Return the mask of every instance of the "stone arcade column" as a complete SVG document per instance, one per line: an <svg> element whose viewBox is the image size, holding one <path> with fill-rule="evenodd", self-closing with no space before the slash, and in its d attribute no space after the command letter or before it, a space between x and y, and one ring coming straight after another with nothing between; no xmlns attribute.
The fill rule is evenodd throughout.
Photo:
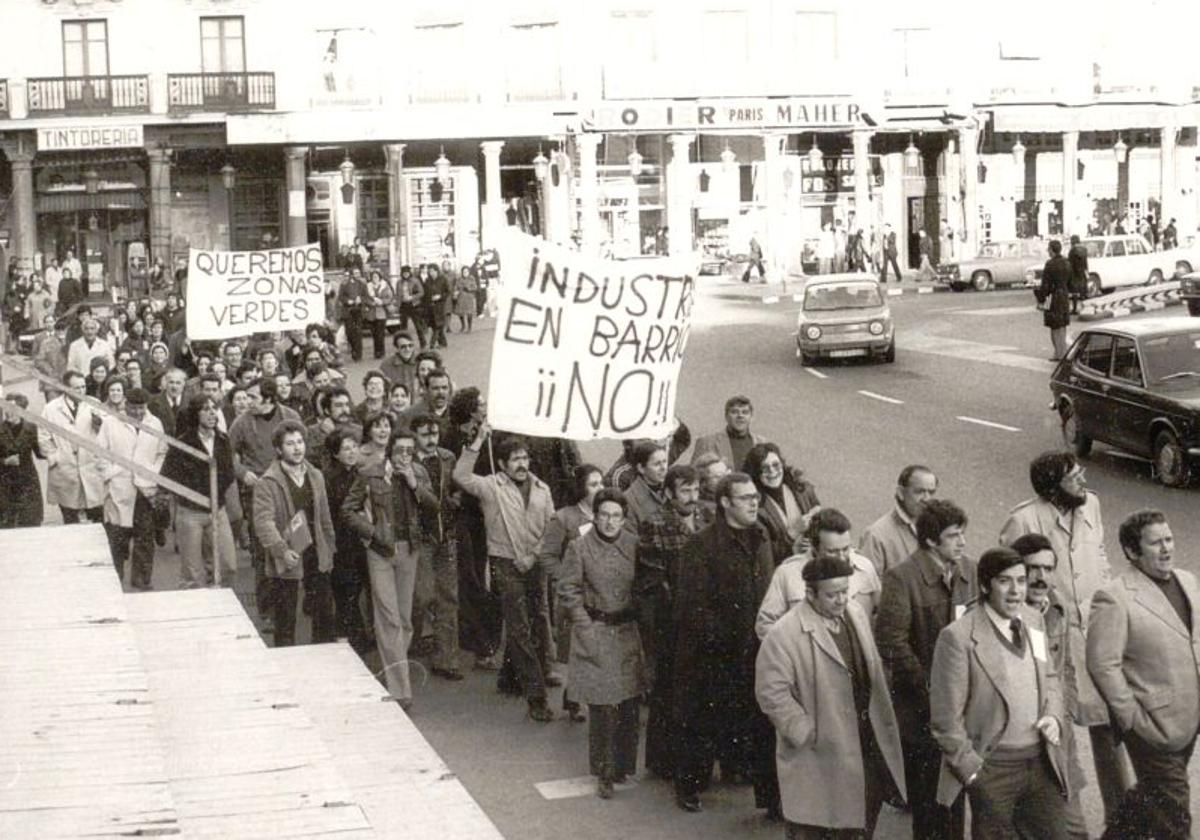
<svg viewBox="0 0 1200 840"><path fill-rule="evenodd" d="M975 124L959 129L959 161L963 191L962 201L964 241L959 243L959 253L968 259L975 257L979 251L979 233L980 219L978 189L978 169L979 161L977 147L979 129Z"/></svg>
<svg viewBox="0 0 1200 840"><path fill-rule="evenodd" d="M1160 231L1164 228L1172 217L1178 216L1178 193L1176 173L1177 126L1169 125L1161 128L1160 151L1160 192L1161 198L1159 226Z"/></svg>
<svg viewBox="0 0 1200 840"><path fill-rule="evenodd" d="M501 152L505 141L492 140L481 142L481 148L485 158L485 180L486 202L484 207L483 230L484 249L498 247L500 234L505 224L504 206L502 196L500 161Z"/></svg>
<svg viewBox="0 0 1200 840"><path fill-rule="evenodd" d="M786 233L783 220L784 203L785 199L783 180L783 155L787 140L786 133L768 133L763 136L766 186L765 195L767 203L765 241L761 242L772 280L778 279L786 281L788 256L785 252Z"/></svg>
<svg viewBox="0 0 1200 840"><path fill-rule="evenodd" d="M689 170L690 147L696 136L689 134L675 134L668 137L672 151L672 155L667 174L667 197L668 201L667 218L669 249L670 255L686 255L692 252L691 200L692 196L691 181Z"/></svg>
<svg viewBox="0 0 1200 840"><path fill-rule="evenodd" d="M32 150L7 148L5 152L11 167L12 177L12 193L9 213L12 231L11 250L12 255L17 257L20 268L25 271L32 270L34 253L37 249L36 218L34 203L34 187L32 167L35 154Z"/></svg>
<svg viewBox="0 0 1200 840"><path fill-rule="evenodd" d="M287 220L284 241L285 246L295 246L307 244L306 193L306 163L307 147L294 146L285 148L284 152L286 168L285 175L287 198Z"/></svg>
<svg viewBox="0 0 1200 840"><path fill-rule="evenodd" d="M1062 133L1062 145L1063 149L1062 166L1062 217L1064 248L1066 247L1072 234L1086 234L1086 226L1082 230L1076 220L1079 213L1079 203L1077 199L1077 168L1079 131L1067 131Z"/></svg>
<svg viewBox="0 0 1200 840"><path fill-rule="evenodd" d="M403 184L402 180L404 144L400 143L384 144L388 177L389 233L389 273L393 279L399 277L401 265L406 261L404 235L405 230Z"/></svg>
<svg viewBox="0 0 1200 840"><path fill-rule="evenodd" d="M172 150L164 147L147 148L149 164L149 183L150 259L162 258L167 269L171 271L171 207L172 203L171 180L171 164Z"/></svg>
<svg viewBox="0 0 1200 840"><path fill-rule="evenodd" d="M579 183L580 195L581 247L584 253L593 254L597 253L600 243L600 223L598 203L598 176L597 155L603 136L598 133L581 133L575 136L580 162Z"/></svg>
<svg viewBox="0 0 1200 840"><path fill-rule="evenodd" d="M858 227L866 231L875 226L876 220L871 201L870 190L870 166L869 149L872 132L865 128L855 128L852 133L854 164L855 169L854 182L855 214Z"/></svg>

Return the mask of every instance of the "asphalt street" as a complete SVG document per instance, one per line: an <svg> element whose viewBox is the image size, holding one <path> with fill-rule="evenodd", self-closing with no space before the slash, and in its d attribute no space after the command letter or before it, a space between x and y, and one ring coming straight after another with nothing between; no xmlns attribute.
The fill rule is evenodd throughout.
<svg viewBox="0 0 1200 840"><path fill-rule="evenodd" d="M1009 509L1031 495L1026 465L1037 453L1062 446L1056 417L1049 409L1050 342L1028 291L918 295L911 286L891 301L897 325L898 352L895 364L839 362L804 369L795 355L793 335L798 304L785 294L775 303L762 303L762 288L703 277L679 391L678 413L697 435L721 428L724 398L746 393L755 403L754 429L780 444L788 461L803 468L826 506L839 507L858 529L888 509L896 476L904 465L920 461L940 476L939 496L955 500L970 515L969 550L975 556L992 544ZM782 828L757 816L750 788L717 784L704 796L705 812L687 815L675 807L668 783L641 778L608 802L597 799L587 775L586 726L561 719L547 726L526 720L524 701L496 694L494 674L472 670L461 684L430 676L414 662L415 723L507 837L534 840L628 838L659 840L782 836ZM1124 514L1149 505L1165 510L1175 533L1180 566L1199 572L1200 525L1194 516L1200 487L1171 491L1152 482L1148 463L1114 455L1100 445L1086 463L1088 485L1101 496L1109 556L1122 567L1115 533ZM445 358L456 384L486 387L494 321L482 320L471 334L452 333ZM170 546L159 550L153 579L157 589L178 585L178 561ZM876 837L908 838L907 816L886 807ZM605 468L618 455L619 444L607 441L583 444L584 456ZM1100 829L1099 797L1093 785L1084 789L1084 805L1094 836ZM373 364L366 360L348 367L351 391L359 398L361 374ZM252 603L252 574L243 567L237 581L243 603ZM303 616L296 638L310 637ZM1179 307L1167 311L1174 317L1187 317ZM57 521L58 512L47 510L47 521Z"/></svg>

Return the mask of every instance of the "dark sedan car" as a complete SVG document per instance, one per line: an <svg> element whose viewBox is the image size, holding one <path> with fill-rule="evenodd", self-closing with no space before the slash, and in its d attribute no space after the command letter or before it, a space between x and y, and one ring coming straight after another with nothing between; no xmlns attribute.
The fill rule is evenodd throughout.
<svg viewBox="0 0 1200 840"><path fill-rule="evenodd" d="M1169 487L1187 484L1195 464L1200 463L1200 325L1191 319L1160 317L1108 325L1099 325L1083 330L1053 373L1050 382L1065 441L1080 456L1088 455L1095 440L1152 460L1157 479Z"/></svg>

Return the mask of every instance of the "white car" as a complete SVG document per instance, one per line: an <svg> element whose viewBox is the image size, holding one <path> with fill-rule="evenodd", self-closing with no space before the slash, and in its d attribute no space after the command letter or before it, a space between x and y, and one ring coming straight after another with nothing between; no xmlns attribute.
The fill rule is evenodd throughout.
<svg viewBox="0 0 1200 840"><path fill-rule="evenodd" d="M1200 266L1200 255L1194 247L1164 251L1154 251L1146 240L1138 234L1118 235L1081 238L1081 244L1087 248L1089 276L1087 294L1091 297L1119 288L1155 284L1190 273L1195 266ZM1029 267L1026 272L1027 281L1040 282L1044 263ZM1064 256L1069 244L1064 241Z"/></svg>

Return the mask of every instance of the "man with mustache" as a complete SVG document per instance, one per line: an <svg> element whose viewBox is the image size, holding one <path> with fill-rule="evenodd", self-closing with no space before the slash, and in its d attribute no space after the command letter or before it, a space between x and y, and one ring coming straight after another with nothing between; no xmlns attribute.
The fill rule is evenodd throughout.
<svg viewBox="0 0 1200 840"><path fill-rule="evenodd" d="M1111 726L1108 709L1086 667L1085 658L1089 608L1094 592L1108 584L1113 576L1104 543L1099 497L1087 490L1084 470L1073 454L1066 452L1045 452L1034 459L1030 466L1030 481L1037 496L1015 507L1000 532L1000 544L1011 545L1023 534L1039 533L1050 541L1057 563L1049 581L1067 612L1069 668L1064 671L1064 689L1072 693L1076 701L1071 715L1075 724L1088 729L1099 787L1104 806L1106 823L1112 819L1127 788L1132 784L1128 762Z"/></svg>

